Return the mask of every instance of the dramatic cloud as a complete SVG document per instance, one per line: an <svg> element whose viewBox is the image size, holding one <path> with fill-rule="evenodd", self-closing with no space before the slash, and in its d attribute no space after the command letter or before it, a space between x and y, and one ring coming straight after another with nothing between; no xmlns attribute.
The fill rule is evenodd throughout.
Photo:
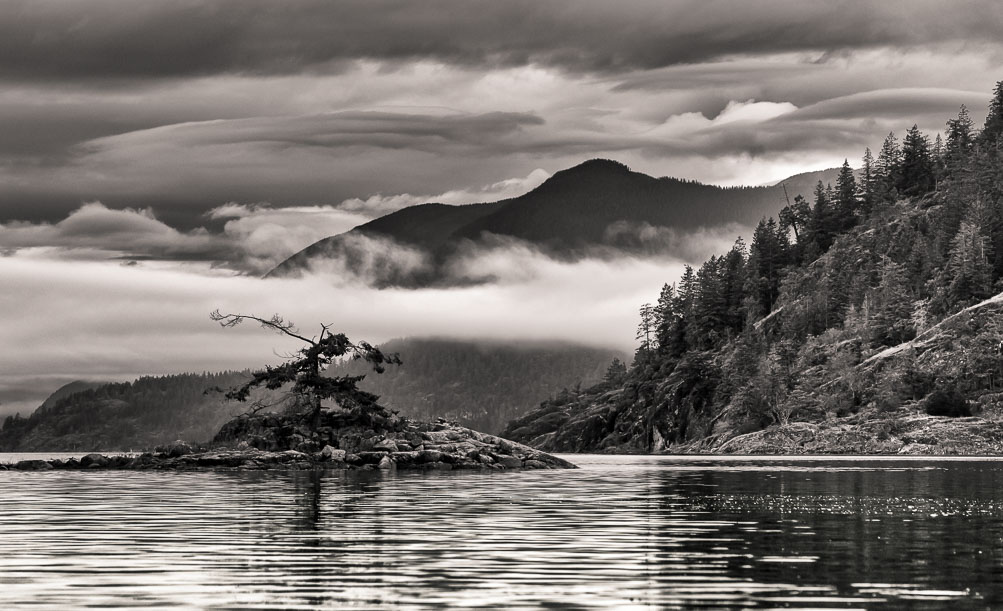
<svg viewBox="0 0 1003 611"><path fill-rule="evenodd" d="M415 195L408 193L386 195L378 193L365 198L348 198L337 207L344 211L356 212L374 217L390 213L407 207L424 203L438 203L456 205L493 202L520 196L534 189L550 177L550 173L537 168L524 178L511 178L478 188L456 189L435 195Z"/></svg>
<svg viewBox="0 0 1003 611"><path fill-rule="evenodd" d="M43 250L43 256L83 260L99 260L117 257L130 260L157 259L181 261L201 261L236 271L260 274L268 271L290 255L320 239L347 231L370 220L372 216L328 206L276 208L265 205L226 204L210 211L208 218L226 221L221 232L212 233L202 227L183 233L157 220L150 209L111 210L98 202L87 203L56 224L15 222L0 225L0 251L12 253L22 250Z"/></svg>
<svg viewBox="0 0 1003 611"><path fill-rule="evenodd" d="M340 208L345 210L358 211L373 214L385 214L413 205L430 202L457 205L492 202L517 197L526 193L537 187L550 177L550 173L542 169L536 169L524 178L515 178L507 179L479 188L451 190L437 195L414 195L406 193L391 195L375 194L365 199L351 198L341 203Z"/></svg>
<svg viewBox="0 0 1003 611"><path fill-rule="evenodd" d="M478 188L451 191L436 195L375 195L364 200L356 198L346 200L339 205L275 207L269 204L250 204L230 203L211 209L201 220L211 224L215 221L222 223L220 231L210 231L203 227L180 231L157 219L151 208L111 210L101 202L90 202L73 211L57 223L16 221L0 224L0 252L12 252L22 249L44 249L48 256L98 260L116 257L138 260L150 258L155 259L203 261L237 271L261 274L269 271L292 254L321 239L346 232L375 218L407 206L428 202L459 204L472 201L487 202L519 196L536 187L550 176L538 168L523 178L512 178ZM363 244L358 250L368 252L400 250L400 246ZM371 256L368 268L384 257ZM421 256L411 252L409 258Z"/></svg>
<svg viewBox="0 0 1003 611"><path fill-rule="evenodd" d="M372 219L374 216L327 206L273 208L267 205L254 205L228 204L210 211L209 216L214 219L226 219L222 234L217 240L227 244L233 254L229 262L239 269L249 270L260 274L269 271L289 256L320 239L345 232Z"/></svg>
<svg viewBox="0 0 1003 611"><path fill-rule="evenodd" d="M101 251L124 254L138 254L161 258L185 259L190 258L208 259L224 257L226 253L204 229L183 233L157 220L150 209L110 210L98 201L83 205L57 224L16 222L0 224L0 250L8 251L25 248L44 248L51 247L70 250Z"/></svg>
<svg viewBox="0 0 1003 611"><path fill-rule="evenodd" d="M69 4L55 0L21 0L4 3L0 17L0 54L4 56L0 77L28 80L55 79L167 78L224 73L283 74L305 71L329 72L344 69L344 63L360 59L399 61L426 59L463 65L492 66L546 65L572 71L611 72L701 62L728 55L794 51L834 52L881 46L913 46L949 42L997 44L1003 27L1003 9L990 0L945 3L933 0L888 1L877 3L834 3L822 0L785 1L695 0L617 2L570 0L556 2L468 0L427 0L419 3L396 0L303 1L279 6L260 0L220 0L204 3L135 3L119 0Z"/></svg>
<svg viewBox="0 0 1003 611"><path fill-rule="evenodd" d="M357 193L413 193L472 192L499 179L491 160L518 151L522 131L543 122L533 114L493 112L475 115L442 111L435 113L344 112L301 116L205 121L154 128L91 140L72 149L73 163L55 169L49 166L0 168L8 189L64 193L64 206L70 208L72 193L101 200L114 208L124 202L154 207L160 217L177 227L192 228L202 213L227 201L267 201L299 206L352 199ZM538 167L528 158L515 172L504 177L527 175ZM466 175L461 189L443 189L448 185L456 186L457 171ZM172 205L157 205L167 193ZM16 211L19 205L15 201L9 208Z"/></svg>
<svg viewBox="0 0 1003 611"><path fill-rule="evenodd" d="M232 8L222 34L214 29L225 13L160 4L99 20L104 4L60 5L61 10L33 4L10 20L27 20L24 31L51 20L21 53L42 53L49 43L64 47L50 68L61 73L65 61L80 73L46 77L46 59L37 57L29 75L0 74L0 219L56 222L85 201L100 201L110 208L152 208L160 220L185 232L201 226L203 214L228 202L271 202L276 207L330 206L345 201L370 203L372 210L387 210L440 194L448 204L493 199L482 187L540 171L552 174L591 158L612 158L653 176L673 176L726 185L758 184L860 158L865 145L877 146L885 133L918 123L927 132L939 130L963 102L980 121L1003 54L1001 42L979 40L980 25L961 37L971 15L980 15L979 24L993 23L995 8L972 5L969 12L921 2L903 9L862 3L839 11L814 3L738 3L727 10L682 4L577 5L559 15L551 2L522 7L521 20L507 29L492 23L491 30L532 50L538 25L555 52L514 54L462 51L466 34L451 19L484 19L498 11L509 14L508 3L439 13L412 3L390 6L378 17L385 28L440 28L454 34L424 38L421 53L368 52L370 42L355 44L334 70L312 63L306 51L267 68L257 66L252 53L223 52L237 63L205 59L239 41L249 26L273 58L302 45L326 49L327 10L352 12L350 4L296 5L288 13L315 10L310 30L273 28L270 19L251 28L253 9ZM107 74L129 64L115 61L102 71L100 57L69 50L78 43L93 51L106 36L123 55L134 35L144 49L151 38L139 35L148 20L183 23L185 15L205 21L178 40L170 27L158 39L163 45L191 43L208 30L219 36L203 50L205 69L196 60L179 62L178 69L137 76ZM701 52L699 59L650 63L631 49L667 50L680 41ZM393 42L380 43L373 9L343 27L365 32L375 50L393 47ZM792 37L818 45L816 50L790 50L777 34L799 15L805 35ZM883 40L872 40L847 25L867 18L882 24ZM186 55L156 51L165 65ZM579 37L545 23L560 20ZM822 41L839 38L849 46L826 46ZM906 18L881 21L896 10ZM489 48L494 33L477 38ZM70 18L79 9L90 18ZM593 22L604 29L593 37Z"/></svg>
<svg viewBox="0 0 1003 611"><path fill-rule="evenodd" d="M604 251L574 265L550 261L523 245L503 241L471 249L450 268L456 278L492 283L445 291L378 291L319 277L344 273L335 261L311 280L258 282L235 274L258 274L310 243L405 206L432 201L456 204L506 199L534 188L552 174L593 157L613 158L638 171L726 185L772 183L794 174L858 161L866 145L876 149L889 131L902 132L915 123L932 136L965 103L980 124L1003 59L1003 5L993 0L852 2L765 0L600 1L372 0L269 2L262 0L220 0L171 2L12 0L0 4L0 255L2 345L13 346L0 360L0 403L23 405L26 378L106 377L253 364L239 359L272 346L253 332L222 339L204 316L213 307L287 313L306 321L344 322L355 334L377 338L434 333L583 337L627 347L635 310L678 272L678 261L629 260ZM647 253L670 243L677 258L695 263L749 232L722 217L718 227L689 235L639 224L610 227L609 242L627 241ZM393 244L363 240L356 244L362 270L423 269L424 256Z"/></svg>

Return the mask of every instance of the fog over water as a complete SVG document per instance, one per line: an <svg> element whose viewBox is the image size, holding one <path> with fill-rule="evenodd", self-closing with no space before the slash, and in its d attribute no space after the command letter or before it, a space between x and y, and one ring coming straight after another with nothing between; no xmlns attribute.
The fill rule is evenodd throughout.
<svg viewBox="0 0 1003 611"><path fill-rule="evenodd" d="M468 264L475 272L491 274L497 280L489 284L439 289L374 289L360 281L322 274L295 279L261 279L194 264L188 266L154 262L126 265L119 262L56 259L24 252L0 259L0 273L6 288L0 295L0 343L19 349L0 351L0 413L29 412L62 383L76 379L123 380L149 374L256 367L279 361L281 355L297 348L296 344L251 325L225 331L207 317L213 309L269 316L276 312L300 325L308 333L323 321L354 338L377 342L403 336L439 336L465 338L560 340L632 350L638 304L654 299L663 282L672 281L681 271L681 261L656 259L588 259L573 263L556 262L527 250L495 252Z"/></svg>

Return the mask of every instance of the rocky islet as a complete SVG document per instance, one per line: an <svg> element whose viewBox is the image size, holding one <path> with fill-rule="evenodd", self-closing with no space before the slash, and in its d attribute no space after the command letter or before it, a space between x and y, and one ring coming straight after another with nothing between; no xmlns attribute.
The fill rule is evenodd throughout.
<svg viewBox="0 0 1003 611"><path fill-rule="evenodd" d="M393 430L379 431L359 426L341 428L324 427L309 438L295 432L289 437L302 438L297 448L281 448L271 428L284 428L287 423L285 419L271 420L264 417L246 421L222 431L213 447L197 448L180 441L137 456L91 453L79 459L23 460L0 468L28 471L117 469L122 470L174 470L178 471L223 470L413 470L421 471L550 469L575 468L572 463L524 445L448 423L421 423L400 419ZM247 438L233 439L232 435L238 431L258 433ZM318 436L328 442L319 448ZM220 442L220 438L229 439L230 443Z"/></svg>

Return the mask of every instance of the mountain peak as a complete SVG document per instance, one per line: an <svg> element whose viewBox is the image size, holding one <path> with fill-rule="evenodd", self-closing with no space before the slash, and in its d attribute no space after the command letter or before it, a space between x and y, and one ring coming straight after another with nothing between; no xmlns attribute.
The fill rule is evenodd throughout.
<svg viewBox="0 0 1003 611"><path fill-rule="evenodd" d="M591 172L603 172L628 173L632 171L628 166L620 162L614 160L601 158L594 158L562 171L558 172L559 174L568 173Z"/></svg>
<svg viewBox="0 0 1003 611"><path fill-rule="evenodd" d="M596 158L557 172L542 184L526 194L498 202L462 206L430 205L409 207L372 221L352 231L390 238L406 246L420 248L440 265L442 270L430 272L437 279L448 267L447 260L470 249L460 247L467 243L484 243L485 236L503 236L523 241L556 255L576 257L594 247L623 249L632 252L669 252L674 246L664 241L635 238L632 228L648 226L669 228L678 232L739 222L753 227L762 216L776 216L785 201L780 187L729 189L676 178L655 178L614 160ZM352 241L332 237L315 243L276 267L269 275L294 274L308 266L312 258L366 259L353 253ZM791 198L800 193L810 194L817 180L806 185L794 180L786 185ZM405 281L387 272L381 281L398 284ZM627 227L627 233L612 238L611 228Z"/></svg>
<svg viewBox="0 0 1003 611"><path fill-rule="evenodd" d="M595 158L585 161L577 165L557 172L536 189L536 195L560 192L593 191L598 188L617 190L627 183L654 181L652 177L632 170L626 165L620 162L608 159Z"/></svg>

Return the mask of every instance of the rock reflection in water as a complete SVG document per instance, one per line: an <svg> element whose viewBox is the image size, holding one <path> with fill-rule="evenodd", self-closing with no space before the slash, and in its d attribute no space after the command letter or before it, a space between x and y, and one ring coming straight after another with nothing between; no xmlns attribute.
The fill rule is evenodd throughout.
<svg viewBox="0 0 1003 611"><path fill-rule="evenodd" d="M642 457L574 457L583 470L518 473L93 473L0 473L0 609L162 605L174 608L591 608L846 608L985 609L1003 605L1003 505L998 492L1003 466L991 461L703 460Z"/></svg>

